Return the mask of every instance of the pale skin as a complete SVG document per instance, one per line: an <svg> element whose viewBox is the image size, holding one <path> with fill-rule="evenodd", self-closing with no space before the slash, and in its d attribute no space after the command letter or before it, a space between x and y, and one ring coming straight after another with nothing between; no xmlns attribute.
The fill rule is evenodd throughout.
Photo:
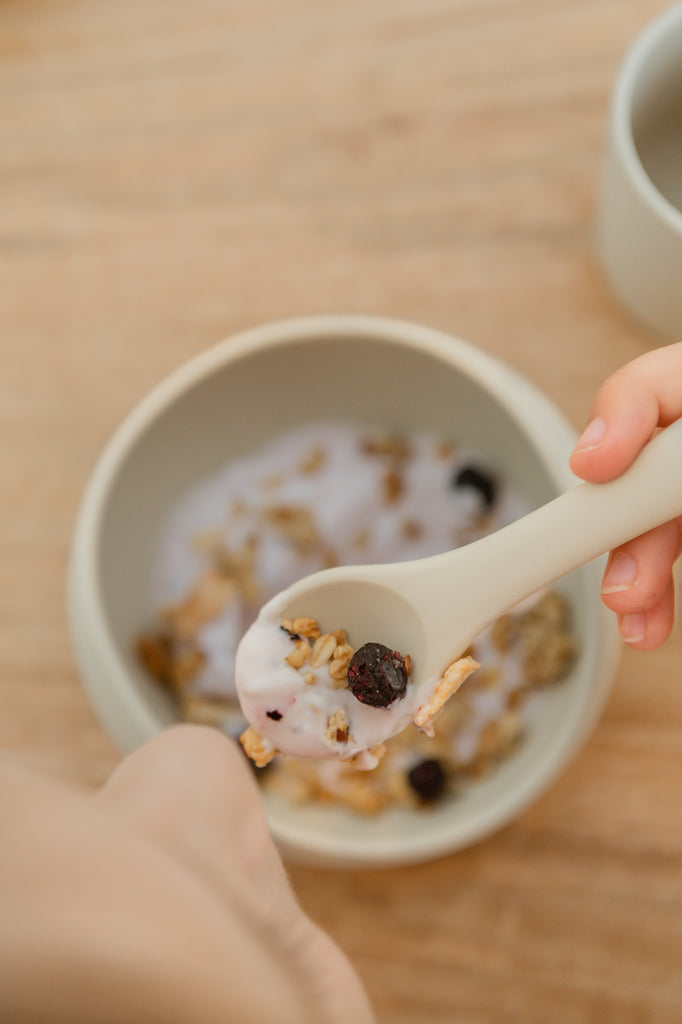
<svg viewBox="0 0 682 1024"><path fill-rule="evenodd" d="M607 481L621 474L656 432L682 417L682 342L651 351L624 366L606 380L597 393L591 408L588 426L579 441L571 459L571 467L578 476L595 483ZM602 597L605 605L617 614L621 635L629 645L640 650L656 648L667 639L674 625L674 601L673 566L682 551L682 516L649 532L618 548L610 554L603 582Z"/></svg>
<svg viewBox="0 0 682 1024"><path fill-rule="evenodd" d="M100 793L80 793L0 758L0 814L3 825L0 857L0 1020L21 1024L139 1024L142 1020L162 1024L265 1024L370 1024L374 1019L360 981L341 951L300 910L267 829L253 773L235 743L213 729L178 725L125 758ZM335 898L330 878L330 902Z"/></svg>
<svg viewBox="0 0 682 1024"><path fill-rule="evenodd" d="M360 980L340 950L306 917L296 901L268 831L253 775L236 745L216 730L180 725L163 733L124 760L98 794L81 793L0 757L0 906L0 1020L23 1024L139 1024L140 1020L163 1024L264 1024L371 1024L374 1019ZM682 343L648 353L614 373L597 392L586 428L570 464L577 475L597 484L621 474L656 431L682 416ZM658 646L669 636L674 620L673 565L682 550L682 518L629 542L611 553L604 578L603 600L617 615L622 635L631 646L644 650ZM335 898L330 876L330 902Z"/></svg>

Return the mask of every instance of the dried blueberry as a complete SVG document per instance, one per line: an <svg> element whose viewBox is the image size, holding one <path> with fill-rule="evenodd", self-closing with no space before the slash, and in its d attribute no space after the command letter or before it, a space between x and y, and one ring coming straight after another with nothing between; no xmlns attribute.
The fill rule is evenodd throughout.
<svg viewBox="0 0 682 1024"><path fill-rule="evenodd" d="M456 488L470 487L478 491L482 498L484 505L487 510L491 509L494 505L497 497L498 485L494 477L472 465L467 465L457 470L452 481L452 486Z"/></svg>
<svg viewBox="0 0 682 1024"><path fill-rule="evenodd" d="M445 788L446 782L446 774L441 763L434 759L425 759L414 766L408 773L408 781L420 800L425 803L433 802L441 796Z"/></svg>
<svg viewBox="0 0 682 1024"><path fill-rule="evenodd" d="M272 710L266 712L267 717L274 721L278 721L282 719L282 714L277 710Z"/></svg>
<svg viewBox="0 0 682 1024"><path fill-rule="evenodd" d="M347 672L349 687L354 696L361 702L376 707L387 707L396 700L404 696L408 681L408 676L403 655L379 643L369 642L357 650L350 661Z"/></svg>

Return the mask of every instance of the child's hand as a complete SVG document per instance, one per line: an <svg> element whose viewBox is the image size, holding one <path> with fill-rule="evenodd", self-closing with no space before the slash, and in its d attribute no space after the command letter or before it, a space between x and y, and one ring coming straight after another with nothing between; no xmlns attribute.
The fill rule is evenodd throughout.
<svg viewBox="0 0 682 1024"><path fill-rule="evenodd" d="M617 477L628 467L657 430L670 424L682 416L682 343L651 351L626 365L606 380L599 390L592 405L589 424L579 441L570 461L571 469L584 480L600 483ZM682 521L682 516L623 545L611 553L603 581L602 596L605 604L617 614L622 637L632 646L645 651L660 645L669 636L674 620L674 592L672 568L681 551Z"/></svg>
<svg viewBox="0 0 682 1024"><path fill-rule="evenodd" d="M31 1024L139 1024L143 1021L183 1024L187 1022L249 1024L266 1021L293 1024L370 1024L374 1020L361 984L342 952L300 909L270 837L253 774L236 744L216 731L196 726L179 726L166 731L123 760L101 792L93 796L75 791L0 759L0 811L3 823L0 869L0 1020ZM330 875L330 903L335 898Z"/></svg>

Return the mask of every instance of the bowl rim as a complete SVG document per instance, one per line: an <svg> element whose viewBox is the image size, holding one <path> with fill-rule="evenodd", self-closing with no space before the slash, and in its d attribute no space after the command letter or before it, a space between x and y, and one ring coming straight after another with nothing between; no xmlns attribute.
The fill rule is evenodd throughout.
<svg viewBox="0 0 682 1024"><path fill-rule="evenodd" d="M180 365L149 391L129 412L104 447L86 485L73 534L68 571L68 613L71 638L81 681L102 725L121 750L130 750L138 744L124 737L121 723L125 717L128 734L131 722L140 741L159 733L159 722L131 680L107 624L97 562L97 550L108 499L122 465L146 429L181 396L217 371L252 355L287 344L319 339L374 340L415 350L469 376L510 414L559 492L576 483L567 461L557 458L557 445L569 453L577 435L558 408L524 376L501 360L470 343L439 330L401 319L355 314L328 314L293 318L266 323L228 337ZM289 857L350 866L384 866L421 861L452 852L481 839L505 825L548 788L572 758L594 727L608 695L620 651L615 625L601 603L595 600L601 642L593 672L597 676L592 710L577 725L563 748L549 752L541 771L532 772L519 789L465 827L460 826L439 837L414 836L402 847L379 843L374 851L353 849L334 836L318 835L314 841L303 841L293 822L270 821L274 837ZM94 684L89 668L94 650L106 673L109 699L104 701L100 684ZM118 714L111 716L111 698L115 692ZM530 427L541 418L542 432Z"/></svg>

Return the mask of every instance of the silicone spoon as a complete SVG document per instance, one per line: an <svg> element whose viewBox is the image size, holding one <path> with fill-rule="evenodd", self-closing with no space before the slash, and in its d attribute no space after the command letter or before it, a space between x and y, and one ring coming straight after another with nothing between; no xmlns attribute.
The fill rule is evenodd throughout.
<svg viewBox="0 0 682 1024"><path fill-rule="evenodd" d="M465 651L490 623L525 598L618 545L682 514L682 419L655 436L623 476L604 484L582 483L510 525L465 547L425 559L382 565L336 567L303 578L268 603L248 633L282 617L308 616L317 619L325 630L346 629L355 649L372 640L412 656L411 686L423 691L424 702L448 665ZM386 734L372 737L377 744L395 731L390 716L385 716Z"/></svg>

